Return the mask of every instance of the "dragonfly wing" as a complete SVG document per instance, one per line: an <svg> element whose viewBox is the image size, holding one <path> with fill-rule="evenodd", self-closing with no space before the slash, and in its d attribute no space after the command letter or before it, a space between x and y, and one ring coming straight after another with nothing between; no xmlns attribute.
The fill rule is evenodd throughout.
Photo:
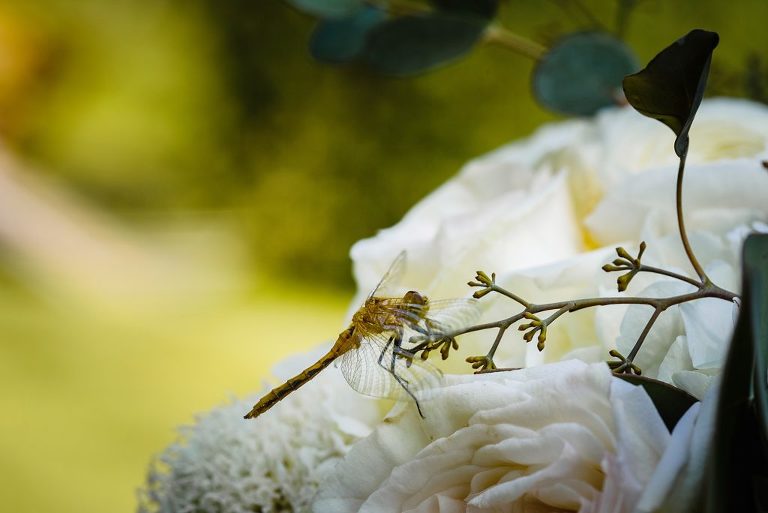
<svg viewBox="0 0 768 513"><path fill-rule="evenodd" d="M475 324L478 320L480 316L480 308L477 300L470 298L462 298L458 299L454 299L431 301L429 307L426 318L433 330L443 334L448 334Z"/></svg>
<svg viewBox="0 0 768 513"><path fill-rule="evenodd" d="M411 360L395 353L394 345L391 341L395 333L384 333L368 336L362 339L359 347L343 354L339 360L339 366L344 376L352 388L365 395L401 400L409 399L410 393L415 394L439 386L442 381L442 373L434 366L417 358Z"/></svg>
<svg viewBox="0 0 768 513"><path fill-rule="evenodd" d="M368 297L379 296L392 296L397 294L399 285L405 272L406 264L406 251L401 251L395 258L389 268L375 288L371 292Z"/></svg>
<svg viewBox="0 0 768 513"><path fill-rule="evenodd" d="M391 315L401 321L417 337L433 339L440 338L445 335L449 335L461 329L476 323L480 315L480 311L477 300L468 298L455 299L432 301L426 305L408 304L395 304L387 308ZM411 337L404 337L406 341Z"/></svg>

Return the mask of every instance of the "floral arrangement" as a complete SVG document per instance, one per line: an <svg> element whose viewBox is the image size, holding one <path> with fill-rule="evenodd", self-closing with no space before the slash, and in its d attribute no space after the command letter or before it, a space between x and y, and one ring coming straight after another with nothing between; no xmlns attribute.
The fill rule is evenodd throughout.
<svg viewBox="0 0 768 513"><path fill-rule="evenodd" d="M596 116L549 124L530 137L475 160L412 209L400 223L351 248L358 291L350 313L352 323L334 345L280 364L274 373L284 384L256 399L238 400L199 417L153 464L141 499L141 512L557 512L755 511L764 503L757 484L765 473L768 424L766 292L768 281L768 194L768 107L750 101L722 98L702 101L717 34L696 29L660 52L644 69L622 79L627 106L600 106ZM381 21L352 1L320 2L294 0L305 7L330 6L370 21L366 31ZM439 381L425 380L438 353L445 362ZM394 61L368 48L368 62L380 65ZM393 272L406 288L384 294ZM419 16L387 21L411 28ZM376 396L399 399L395 403L355 393L350 386ZM443 1L439 9L450 10L466 2Z"/></svg>

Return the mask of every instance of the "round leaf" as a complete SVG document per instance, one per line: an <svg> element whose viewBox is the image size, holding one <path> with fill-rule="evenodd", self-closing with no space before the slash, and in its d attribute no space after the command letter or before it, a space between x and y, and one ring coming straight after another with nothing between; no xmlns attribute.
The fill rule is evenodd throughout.
<svg viewBox="0 0 768 513"><path fill-rule="evenodd" d="M674 147L676 154L681 158L687 153L688 143L688 132L703 96L710 65L712 53L719 42L718 33L695 29L657 54L643 70L624 79L623 86L628 101L639 113L658 120L671 128L677 136Z"/></svg>
<svg viewBox="0 0 768 513"><path fill-rule="evenodd" d="M363 0L286 0L292 5L298 9L308 14L323 18L339 18L353 15L359 9L363 6Z"/></svg>
<svg viewBox="0 0 768 513"><path fill-rule="evenodd" d="M365 47L367 35L372 28L385 20L386 16L385 12L375 7L366 6L351 16L339 19L325 20L318 23L311 37L309 45L311 55L318 60L336 63L348 62L360 56Z"/></svg>
<svg viewBox="0 0 768 513"><path fill-rule="evenodd" d="M432 4L439 10L448 11L459 13L465 13L477 15L487 19L493 18L496 14L498 7L498 0L432 0Z"/></svg>
<svg viewBox="0 0 768 513"><path fill-rule="evenodd" d="M534 72L532 85L534 95L541 104L547 108L566 115L588 116L607 106L616 104L617 95L624 77L638 68L637 62L634 55L629 48L620 41L609 35L601 32L584 32L567 36L554 45L540 60Z"/></svg>
<svg viewBox="0 0 768 513"><path fill-rule="evenodd" d="M671 431L683 415L691 406L697 402L697 399L683 390L661 381L643 376L639 376L626 374L614 374L618 377L634 385L642 386L649 395L667 428Z"/></svg>
<svg viewBox="0 0 768 513"><path fill-rule="evenodd" d="M381 24L370 32L365 54L368 65L373 69L383 74L395 76L406 76L421 73L448 63L457 59L469 51L482 35L486 24L484 20L474 17L467 18L441 13L435 13L424 16L405 16Z"/></svg>

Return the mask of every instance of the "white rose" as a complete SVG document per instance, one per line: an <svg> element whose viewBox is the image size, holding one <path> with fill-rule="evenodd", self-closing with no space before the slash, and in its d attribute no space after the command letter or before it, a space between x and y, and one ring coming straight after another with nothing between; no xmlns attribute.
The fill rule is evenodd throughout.
<svg viewBox="0 0 768 513"><path fill-rule="evenodd" d="M593 136L587 143L596 146L587 150L590 167L597 170L600 182L605 190L609 190L629 176L664 166L677 166L677 158L671 147L675 137L671 130L656 120L640 115L631 108L603 110L596 118ZM736 159L749 159L758 162L768 157L768 106L742 99L716 98L705 100L700 106L690 132L690 146L687 160L690 165Z"/></svg>
<svg viewBox="0 0 768 513"><path fill-rule="evenodd" d="M496 272L499 284L535 303L617 294L615 282L618 273L603 273L599 267L615 258L614 247L622 245L635 254L640 241L648 242L644 263L695 277L680 244L675 213L675 178L678 164L673 150L674 135L667 127L628 108L607 109L594 119L548 124L528 138L469 163L460 173L416 205L398 224L356 244L351 251L359 293L352 307L356 309L398 252L408 250L408 270L403 284L437 299L471 294L465 284L477 269ZM750 230L764 230L768 217L768 173L760 162L768 157L768 107L744 100L715 99L703 101L691 132L691 148L685 175L684 206L689 238L699 260L717 285L739 292L740 243ZM680 385L700 397L719 368L734 320L734 305L712 298L670 308L663 313L637 361L647 374ZM545 350L540 354L533 344L527 345L510 329L496 356L498 366L523 367L574 356L590 361L605 360L609 349L617 347L627 355L650 313L649 307L611 306L563 315L550 327ZM691 286L659 275L640 274L633 279L627 295L675 294L691 290ZM449 370L466 372L465 356L485 354L496 333L486 330L460 338L462 350L449 361ZM519 306L492 293L481 300L485 321L498 320L518 312Z"/></svg>
<svg viewBox="0 0 768 513"><path fill-rule="evenodd" d="M612 377L605 364L587 364L574 360L516 371L478 376L454 376L425 403L426 419L422 421L412 406L383 422L372 435L355 445L338 466L330 480L323 484L313 506L314 513L389 512L566 512L633 512L671 437L644 390ZM662 498L645 494L646 503L660 503Z"/></svg>
<svg viewBox="0 0 768 513"><path fill-rule="evenodd" d="M351 252L360 300L372 289L398 253L405 248L408 252L407 286L430 291L434 294L444 296L467 295L465 283L479 267L501 271L538 265L575 255L584 249L579 221L574 214L567 179L553 164L542 160L579 141L590 126L585 121L569 121L542 128L531 138L504 147L466 165L459 174L414 206L396 226L380 231L376 237L360 241L353 246ZM536 233L554 235L538 238L531 236Z"/></svg>

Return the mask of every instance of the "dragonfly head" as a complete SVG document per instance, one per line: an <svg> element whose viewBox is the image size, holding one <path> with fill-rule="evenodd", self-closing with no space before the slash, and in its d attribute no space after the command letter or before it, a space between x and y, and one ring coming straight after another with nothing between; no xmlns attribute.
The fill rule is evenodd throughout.
<svg viewBox="0 0 768 513"><path fill-rule="evenodd" d="M403 302L409 305L424 306L428 304L428 298L416 291L408 291L403 298Z"/></svg>

